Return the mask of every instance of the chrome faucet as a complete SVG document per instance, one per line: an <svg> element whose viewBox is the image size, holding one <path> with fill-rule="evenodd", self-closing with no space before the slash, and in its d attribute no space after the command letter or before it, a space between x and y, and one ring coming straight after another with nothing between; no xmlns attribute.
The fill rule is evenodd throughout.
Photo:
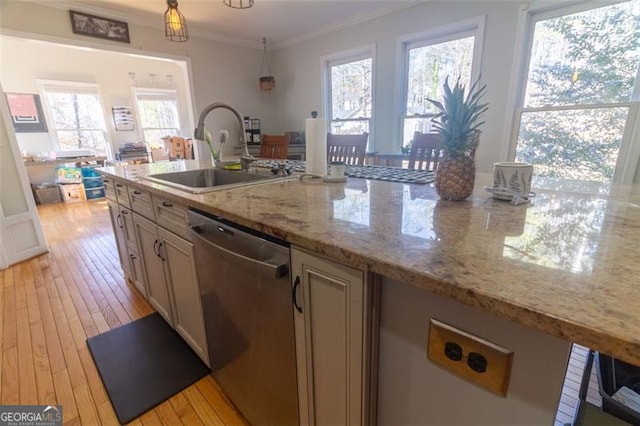
<svg viewBox="0 0 640 426"><path fill-rule="evenodd" d="M241 158L242 169L248 171L251 166L251 163L256 160L254 157L249 154L246 137L246 130L244 126L244 122L239 112L229 104L218 102L210 104L203 109L199 117L197 126L194 132L194 138L197 140L204 140L205 136L205 131L204 120L209 113L215 109L222 108L229 110L234 114L238 121L241 131L240 139L242 143L243 152Z"/></svg>

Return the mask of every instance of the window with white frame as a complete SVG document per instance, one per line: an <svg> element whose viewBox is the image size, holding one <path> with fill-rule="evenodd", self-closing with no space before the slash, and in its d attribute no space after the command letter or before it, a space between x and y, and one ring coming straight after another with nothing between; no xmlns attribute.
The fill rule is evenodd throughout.
<svg viewBox="0 0 640 426"><path fill-rule="evenodd" d="M370 131L372 119L372 78L373 58L371 52L355 56L327 61L326 66L328 87L327 100L328 119L330 123L330 132L336 134L357 134Z"/></svg>
<svg viewBox="0 0 640 426"><path fill-rule="evenodd" d="M537 175L601 184L601 190L606 192L614 179L631 182L638 159L638 126L633 123L640 123L640 1L634 0L602 6L602 2L581 4L578 9L559 9L530 14L528 64L526 73L523 77L515 118L515 160L534 164Z"/></svg>
<svg viewBox="0 0 640 426"><path fill-rule="evenodd" d="M100 93L98 85L83 83L61 82L40 82L44 95L45 103L51 118L53 132L59 149L63 151L91 149L96 155L111 157L111 150L107 137L104 114Z"/></svg>
<svg viewBox="0 0 640 426"><path fill-rule="evenodd" d="M402 56L403 96L401 132L402 138L401 146L407 150L415 131L426 133L432 130L432 118L438 113L428 99L442 100L443 86L447 78L452 86L458 78L467 88L475 78L480 65L474 63L475 58L480 58L480 36L483 31L484 19L480 17L436 30L404 37L400 40Z"/></svg>
<svg viewBox="0 0 640 426"><path fill-rule="evenodd" d="M175 90L134 88L140 127L143 133L143 137L146 143L152 146L156 146L161 144L161 138L168 136L176 136L180 135L180 128L178 110L177 92Z"/></svg>

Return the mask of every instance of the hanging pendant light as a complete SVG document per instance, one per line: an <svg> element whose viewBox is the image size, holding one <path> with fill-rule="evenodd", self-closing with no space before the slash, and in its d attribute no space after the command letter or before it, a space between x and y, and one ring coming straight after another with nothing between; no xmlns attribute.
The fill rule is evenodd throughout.
<svg viewBox="0 0 640 426"><path fill-rule="evenodd" d="M224 4L229 7L236 9L246 9L251 8L254 4L254 0L223 0Z"/></svg>
<svg viewBox="0 0 640 426"><path fill-rule="evenodd" d="M266 38L262 38L263 46L263 57L260 69L259 86L261 91L270 91L274 89L276 84L275 78L272 74L271 69L271 65L269 57L267 50L266 42Z"/></svg>
<svg viewBox="0 0 640 426"><path fill-rule="evenodd" d="M176 42L185 42L189 40L189 36L186 21L183 15L178 9L178 4L177 0L167 0L168 9L165 13L164 19L165 25L165 35L168 40Z"/></svg>

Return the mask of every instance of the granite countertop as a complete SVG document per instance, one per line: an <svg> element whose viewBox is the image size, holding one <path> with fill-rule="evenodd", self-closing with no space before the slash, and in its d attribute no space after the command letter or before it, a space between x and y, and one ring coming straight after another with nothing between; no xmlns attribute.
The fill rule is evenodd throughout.
<svg viewBox="0 0 640 426"><path fill-rule="evenodd" d="M614 186L609 194L589 193L569 182L537 182L550 189L532 188L537 194L532 203L518 206L494 199L482 187L490 184L490 175L478 175L474 194L463 203L439 200L432 185L414 185L349 178L347 183L325 183L318 179L298 179L243 187L202 194L192 194L140 179L144 174L199 167L195 160L174 163L102 168L105 174L129 180L132 184L177 202L216 214L345 263L437 293L545 333L587 346L640 366L640 185Z"/></svg>

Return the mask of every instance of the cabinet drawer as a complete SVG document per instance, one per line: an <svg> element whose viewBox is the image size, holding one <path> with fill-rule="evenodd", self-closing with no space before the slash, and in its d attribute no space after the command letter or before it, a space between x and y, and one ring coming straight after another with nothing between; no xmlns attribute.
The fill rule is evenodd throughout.
<svg viewBox="0 0 640 426"><path fill-rule="evenodd" d="M115 190L115 183L113 179L109 177L103 177L103 186L106 198L114 202L117 202L117 198Z"/></svg>
<svg viewBox="0 0 640 426"><path fill-rule="evenodd" d="M129 200L127 188L126 184L116 180L114 181L115 191L118 203L122 206L124 206L130 209L131 205Z"/></svg>
<svg viewBox="0 0 640 426"><path fill-rule="evenodd" d="M155 221L154 209L150 193L136 188L129 187L128 192L132 210L141 215L153 221Z"/></svg>
<svg viewBox="0 0 640 426"><path fill-rule="evenodd" d="M167 200L154 195L152 196L157 224L191 242L191 239L188 231L187 208Z"/></svg>

